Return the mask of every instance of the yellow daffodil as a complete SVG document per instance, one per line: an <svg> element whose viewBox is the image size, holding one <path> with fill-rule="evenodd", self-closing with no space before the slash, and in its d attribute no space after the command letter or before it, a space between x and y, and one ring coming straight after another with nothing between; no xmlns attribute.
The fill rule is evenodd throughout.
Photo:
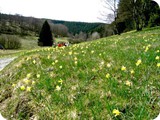
<svg viewBox="0 0 160 120"><path fill-rule="evenodd" d="M17 84L12 84L13 87L17 86L15 85Z"/></svg>
<svg viewBox="0 0 160 120"><path fill-rule="evenodd" d="M120 111L116 109L115 108L112 112L115 116L115 117L120 115Z"/></svg>
<svg viewBox="0 0 160 120"><path fill-rule="evenodd" d="M31 87L27 87L26 90L28 92L32 91L31 90Z"/></svg>
<svg viewBox="0 0 160 120"><path fill-rule="evenodd" d="M33 61L34 65L36 62L34 59Z"/></svg>
<svg viewBox="0 0 160 120"><path fill-rule="evenodd" d="M58 60L55 60L55 63L58 63Z"/></svg>
<svg viewBox="0 0 160 120"><path fill-rule="evenodd" d="M151 47L150 43L147 47Z"/></svg>
<svg viewBox="0 0 160 120"><path fill-rule="evenodd" d="M72 55L72 51L71 52L70 50L69 55Z"/></svg>
<svg viewBox="0 0 160 120"><path fill-rule="evenodd" d="M93 54L94 52L92 49L91 53Z"/></svg>
<svg viewBox="0 0 160 120"><path fill-rule="evenodd" d="M155 51L158 53L160 52L160 50Z"/></svg>
<svg viewBox="0 0 160 120"><path fill-rule="evenodd" d="M149 49L148 45L145 49L145 51L146 53Z"/></svg>
<svg viewBox="0 0 160 120"><path fill-rule="evenodd" d="M77 64L77 61L73 62L76 64Z"/></svg>
<svg viewBox="0 0 160 120"><path fill-rule="evenodd" d="M159 55L158 57L157 55L155 59L158 60L160 59Z"/></svg>
<svg viewBox="0 0 160 120"><path fill-rule="evenodd" d="M126 71L126 67L124 66L122 66L121 69L122 71Z"/></svg>
<svg viewBox="0 0 160 120"><path fill-rule="evenodd" d="M20 88L23 92L25 90L25 86L21 86Z"/></svg>
<svg viewBox="0 0 160 120"><path fill-rule="evenodd" d="M129 81L127 81L124 83L128 86L131 86L133 84Z"/></svg>
<svg viewBox="0 0 160 120"><path fill-rule="evenodd" d="M63 80L61 79L58 81L61 85L63 82Z"/></svg>
<svg viewBox="0 0 160 120"><path fill-rule="evenodd" d="M27 61L31 59L30 57L27 57L26 61L27 59Z"/></svg>
<svg viewBox="0 0 160 120"><path fill-rule="evenodd" d="M40 78L40 74L37 74L36 77L39 78Z"/></svg>
<svg viewBox="0 0 160 120"><path fill-rule="evenodd" d="M157 63L157 67L159 68L160 67L160 63Z"/></svg>
<svg viewBox="0 0 160 120"><path fill-rule="evenodd" d="M47 58L50 59L51 56L49 54Z"/></svg>
<svg viewBox="0 0 160 120"><path fill-rule="evenodd" d="M30 78L31 77L31 73L29 73L28 75L27 73L27 78Z"/></svg>
<svg viewBox="0 0 160 120"><path fill-rule="evenodd" d="M111 66L110 62L109 64L108 62L107 67L110 68Z"/></svg>
<svg viewBox="0 0 160 120"><path fill-rule="evenodd" d="M103 60L100 64L100 65L104 65L104 61Z"/></svg>
<svg viewBox="0 0 160 120"><path fill-rule="evenodd" d="M35 81L32 81L32 85L36 84L35 83Z"/></svg>
<svg viewBox="0 0 160 120"><path fill-rule="evenodd" d="M60 66L58 67L61 69L64 67Z"/></svg>
<svg viewBox="0 0 160 120"><path fill-rule="evenodd" d="M138 66L142 63L141 59L140 59L136 62L136 66Z"/></svg>
<svg viewBox="0 0 160 120"><path fill-rule="evenodd" d="M59 91L61 90L61 87L60 86L56 86L56 90Z"/></svg>
<svg viewBox="0 0 160 120"><path fill-rule="evenodd" d="M110 74L108 72L106 75L107 80L110 76Z"/></svg>
<svg viewBox="0 0 160 120"><path fill-rule="evenodd" d="M55 65L55 62L52 62L52 65Z"/></svg>
<svg viewBox="0 0 160 120"><path fill-rule="evenodd" d="M24 79L24 83L27 84L29 84L30 80L26 79Z"/></svg>
<svg viewBox="0 0 160 120"><path fill-rule="evenodd" d="M131 70L130 73L133 74L136 72L133 70Z"/></svg>
<svg viewBox="0 0 160 120"><path fill-rule="evenodd" d="M77 61L77 57L75 57L74 60Z"/></svg>

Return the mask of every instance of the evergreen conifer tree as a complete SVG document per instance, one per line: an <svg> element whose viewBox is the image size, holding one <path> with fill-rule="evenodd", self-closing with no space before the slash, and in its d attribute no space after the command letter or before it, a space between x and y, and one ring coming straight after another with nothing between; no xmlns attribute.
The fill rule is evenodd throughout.
<svg viewBox="0 0 160 120"><path fill-rule="evenodd" d="M53 40L52 33L49 25L47 21L45 21L43 25L39 36L38 43L39 46L52 46L54 41Z"/></svg>

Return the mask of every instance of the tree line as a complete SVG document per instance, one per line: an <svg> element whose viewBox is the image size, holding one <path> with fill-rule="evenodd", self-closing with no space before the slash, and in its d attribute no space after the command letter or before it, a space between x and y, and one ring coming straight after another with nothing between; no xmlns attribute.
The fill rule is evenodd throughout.
<svg viewBox="0 0 160 120"><path fill-rule="evenodd" d="M53 20L51 21L55 24L61 24L65 25L68 29L69 31L68 32L74 35L79 33L82 32L87 33L91 32L97 28L97 27L102 26L105 24L103 23L94 23L80 22L75 22L65 21L57 20Z"/></svg>
<svg viewBox="0 0 160 120"><path fill-rule="evenodd" d="M39 19L32 17L24 17L18 14L14 15L11 15L0 13L0 34L4 34L19 35L25 36L26 35L38 35L41 28L41 26L43 23L43 21Z"/></svg>
<svg viewBox="0 0 160 120"><path fill-rule="evenodd" d="M10 34L25 35L34 35L38 36L42 27L43 23L47 20L51 28L51 30L54 36L57 37L64 37L68 36L68 33L73 35L78 34L81 32L86 33L91 33L96 32L94 31L100 28L100 26L106 25L102 23L93 23L79 22L75 22L58 20L42 19L40 19L32 17L25 17L21 15L18 14L14 15L0 13L0 34Z"/></svg>

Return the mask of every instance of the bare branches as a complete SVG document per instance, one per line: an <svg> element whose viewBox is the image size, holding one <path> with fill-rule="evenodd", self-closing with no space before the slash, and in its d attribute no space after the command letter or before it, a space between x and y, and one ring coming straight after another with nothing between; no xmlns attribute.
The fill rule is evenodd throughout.
<svg viewBox="0 0 160 120"><path fill-rule="evenodd" d="M105 4L105 6L103 7L108 8L106 9L113 11L111 12L116 12L114 11L118 8L117 7L118 0L103 0Z"/></svg>
<svg viewBox="0 0 160 120"><path fill-rule="evenodd" d="M102 0L103 4L103 6L105 9L105 11L101 12L101 16L104 18L99 18L99 19L104 21L107 22L112 23L110 22L114 21L117 16L117 9L118 9L117 5L119 0Z"/></svg>

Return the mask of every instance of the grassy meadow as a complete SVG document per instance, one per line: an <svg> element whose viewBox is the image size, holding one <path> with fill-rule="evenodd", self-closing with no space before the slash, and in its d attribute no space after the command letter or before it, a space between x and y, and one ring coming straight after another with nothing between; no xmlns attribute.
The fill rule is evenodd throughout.
<svg viewBox="0 0 160 120"><path fill-rule="evenodd" d="M113 36L92 41L73 45L68 47L54 48L39 48L20 52L17 59L4 69L5 70L0 71L0 111L4 117L10 120L26 120L30 119L39 120L51 120L55 119L66 120L82 119L97 120L150 120L155 118L160 112L160 26L153 29L146 29L140 32L133 32L125 33L119 36Z"/></svg>
<svg viewBox="0 0 160 120"><path fill-rule="evenodd" d="M29 50L40 49L40 48L37 43L38 37L28 36L26 36L22 37L17 35L16 37L20 40L21 44L21 48L16 50L15 49L11 50L13 49L7 50L0 50L0 58L3 57L9 57L16 56L22 53L23 54L24 52ZM62 42L66 42L67 40L67 38L54 38L55 42L55 43Z"/></svg>

